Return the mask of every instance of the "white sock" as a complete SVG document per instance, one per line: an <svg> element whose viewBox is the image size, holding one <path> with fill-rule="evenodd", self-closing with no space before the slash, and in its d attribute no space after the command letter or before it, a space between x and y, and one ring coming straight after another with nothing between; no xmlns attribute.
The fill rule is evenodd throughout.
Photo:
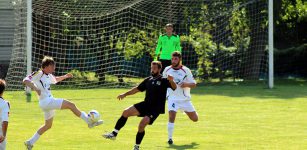
<svg viewBox="0 0 307 150"><path fill-rule="evenodd" d="M36 132L29 140L32 145L34 145L34 144L40 137L40 135Z"/></svg>
<svg viewBox="0 0 307 150"><path fill-rule="evenodd" d="M172 139L172 137L174 129L174 123L170 123L169 121L168 126L168 138L171 139Z"/></svg>
<svg viewBox="0 0 307 150"><path fill-rule="evenodd" d="M117 133L120 131L115 129L113 131Z"/></svg>
<svg viewBox="0 0 307 150"><path fill-rule="evenodd" d="M80 118L86 122L88 125L88 117L86 113L82 111L80 117Z"/></svg>

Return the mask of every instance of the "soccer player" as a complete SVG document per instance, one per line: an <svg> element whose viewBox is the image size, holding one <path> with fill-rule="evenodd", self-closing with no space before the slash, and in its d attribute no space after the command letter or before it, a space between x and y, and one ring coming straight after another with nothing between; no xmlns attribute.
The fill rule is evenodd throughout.
<svg viewBox="0 0 307 150"><path fill-rule="evenodd" d="M193 105L191 101L190 88L194 88L196 87L196 83L190 70L188 67L182 65L182 56L180 52L176 51L172 53L172 65L165 68L163 75L164 77L170 75L174 76L174 80L177 85L177 89L175 91L168 89L168 98L167 96L168 102L169 119L168 126L168 142L169 144L173 144L173 139L172 139L174 128L174 123L176 116L177 110L181 110L185 112L190 119L195 122L199 121L198 120L198 116Z"/></svg>
<svg viewBox="0 0 307 150"><path fill-rule="evenodd" d="M171 24L166 24L165 29L166 34L160 35L159 37L157 46L155 52L155 56L156 54L155 60L157 60L161 61L162 65L163 69L162 67L161 74L164 70L164 68L170 65L171 65L171 56L172 52L176 51L180 51L181 53L180 39L181 38L177 35L173 33L173 25Z"/></svg>
<svg viewBox="0 0 307 150"><path fill-rule="evenodd" d="M173 77L169 75L167 78L162 78L162 75L160 73L162 67L161 62L157 61L153 61L151 64L151 76L146 78L145 80L136 87L133 88L127 92L119 95L117 98L120 100L124 99L126 96L136 94L134 93L146 91L145 100L127 108L123 111L122 115L118 120L113 131L109 133L104 134L103 137L114 140L118 134L119 130L124 126L128 118L128 117L135 116L143 117L138 127L138 131L136 135L136 140L134 150L139 150L139 146L145 134L145 128L148 124L152 125L159 115L165 113L165 104L166 98L167 88L176 89L176 85L173 80Z"/></svg>
<svg viewBox="0 0 307 150"><path fill-rule="evenodd" d="M77 108L75 104L67 100L60 98L54 98L51 93L50 85L55 84L64 80L68 78L73 78L72 74L69 73L65 75L56 77L52 74L55 70L55 66L56 66L55 62L52 57L45 56L42 61L41 69L24 78L23 83L30 88L36 92L39 97L39 107L43 110L45 119L45 124L39 128L37 132L28 140L25 142L25 146L26 146L28 150L32 149L34 144L40 137L44 133L52 127L52 124L55 113L55 109L68 109L72 111L77 117L79 117L87 123L89 128L102 124L103 123L102 119L97 122L91 122L86 112L81 111Z"/></svg>
<svg viewBox="0 0 307 150"><path fill-rule="evenodd" d="M1 117L0 120L1 124L0 129L0 150L5 150L6 148L6 135L8 126L8 122L9 116L10 106L9 102L3 99L3 94L6 86L6 82L4 80L0 79L0 114L1 112L0 117Z"/></svg>

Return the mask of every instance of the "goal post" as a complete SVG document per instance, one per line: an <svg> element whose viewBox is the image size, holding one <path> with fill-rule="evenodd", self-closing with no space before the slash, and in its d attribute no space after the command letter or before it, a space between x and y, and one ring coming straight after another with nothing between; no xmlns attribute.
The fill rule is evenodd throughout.
<svg viewBox="0 0 307 150"><path fill-rule="evenodd" d="M58 86L62 85L80 88L92 88L104 86L109 87L126 87L135 85L143 78L150 75L150 63L153 59L158 38L164 33L164 26L168 23L174 24L174 34L180 35L184 65L189 67L196 78L208 82L244 82L249 81L268 82L270 89L273 85L273 67L271 27L270 0L250 0L246 1L226 0L209 1L205 0L119 0L115 1L103 0L29 0L25 1L17 0L12 0L15 12L16 21L13 50L7 77L9 89L23 89L21 82L23 77L40 67L41 60L45 55L52 56L56 62L56 75L62 75L69 72L74 73L74 78L61 82Z"/></svg>

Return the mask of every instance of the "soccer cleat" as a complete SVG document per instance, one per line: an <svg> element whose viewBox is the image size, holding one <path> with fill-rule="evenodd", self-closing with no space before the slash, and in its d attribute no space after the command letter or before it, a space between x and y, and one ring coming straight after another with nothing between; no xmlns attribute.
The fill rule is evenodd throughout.
<svg viewBox="0 0 307 150"><path fill-rule="evenodd" d="M133 150L139 150L140 149L139 145L135 145Z"/></svg>
<svg viewBox="0 0 307 150"><path fill-rule="evenodd" d="M173 144L173 140L171 139L169 139L168 142L168 144L172 145Z"/></svg>
<svg viewBox="0 0 307 150"><path fill-rule="evenodd" d="M26 141L25 143L24 141L25 147L26 145L27 150L32 150L33 146L30 142L31 141Z"/></svg>
<svg viewBox="0 0 307 150"><path fill-rule="evenodd" d="M103 137L107 139L114 140L116 139L116 135L114 135L111 131L110 133L106 133L102 135Z"/></svg>
<svg viewBox="0 0 307 150"><path fill-rule="evenodd" d="M98 121L93 123L89 123L88 126L90 128L94 128L92 127L98 126L102 124L103 124L103 120L98 120Z"/></svg>

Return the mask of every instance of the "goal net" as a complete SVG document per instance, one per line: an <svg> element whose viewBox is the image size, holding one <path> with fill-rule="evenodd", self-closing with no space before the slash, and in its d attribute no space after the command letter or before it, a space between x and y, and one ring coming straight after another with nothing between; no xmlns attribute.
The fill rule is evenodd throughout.
<svg viewBox="0 0 307 150"><path fill-rule="evenodd" d="M189 67L197 79L209 81L234 81L261 80L267 78L267 0L250 0L246 1L222 0L211 1L206 0L85 0L32 0L32 71L38 70L42 59L45 55L54 57L56 64L56 70L55 75L63 75L69 72L74 73L74 78L62 82L59 86L63 85L84 88L103 86L113 87L134 85L144 77L150 75L150 63L154 57L154 53L159 35L163 34L165 24L170 23L174 24L174 33L180 35L183 58L183 64ZM15 11L16 23L13 51L8 73L6 78L10 89L23 89L22 79L26 74L26 18L27 14L26 1L22 0L12 0Z"/></svg>

